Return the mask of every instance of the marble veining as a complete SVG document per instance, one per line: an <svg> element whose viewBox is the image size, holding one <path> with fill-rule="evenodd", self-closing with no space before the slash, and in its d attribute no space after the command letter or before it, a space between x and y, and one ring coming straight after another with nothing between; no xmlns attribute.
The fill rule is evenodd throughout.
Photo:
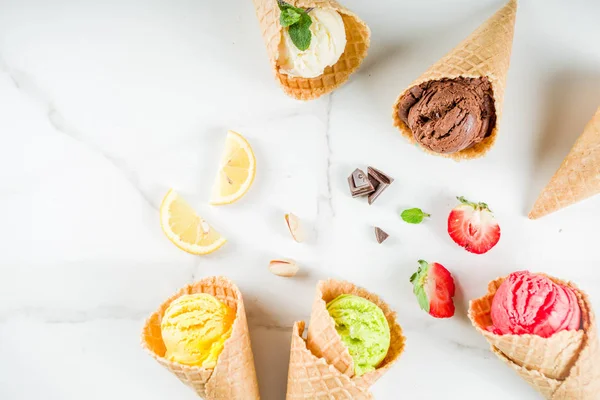
<svg viewBox="0 0 600 400"><path fill-rule="evenodd" d="M139 335L144 319L177 289L204 276L220 274L233 278L244 294L262 397L267 400L284 399L291 328L295 320L308 319L316 281L330 277L350 280L380 295L396 310L408 343L397 365L372 388L377 399L535 399L539 396L498 360L466 318L468 300L484 294L488 280L521 268L542 271L575 281L588 293L597 311L600 307L600 248L596 245L599 197L538 221L529 221L525 214L600 102L600 55L596 41L600 28L592 16L600 14L600 5L592 1L520 0L501 130L495 148L483 159L460 163L427 155L405 141L391 125L391 105L404 87L502 5L500 0L342 2L368 22L373 34L369 55L361 69L340 90L307 104L287 98L274 81L251 1L239 0L224 2L145 0L74 1L0 0L0 205L3 221L0 237L0 399L196 399L195 395L159 366L139 348ZM203 258L180 252L163 236L158 219L159 204L169 187L179 190L229 241L221 250ZM235 205L218 208L206 204L227 129L237 130L247 136L257 156L257 179L247 196ZM503 235L497 247L484 256L474 256L457 247L446 234L446 218L458 195L489 203L501 224ZM456 317L438 322L419 310L408 280L420 258L443 263L457 278ZM396 180L372 206L349 195L346 178L354 169L373 165ZM294 279L280 279L267 271L269 259L286 256L297 260L302 269ZM309 236L305 244L292 242L282 216L289 211L299 216ZM410 226L399 220L400 210L419 206L433 215L424 225ZM373 226L381 226L391 237L381 245L375 242ZM563 17L578 23L555 23Z"/></svg>

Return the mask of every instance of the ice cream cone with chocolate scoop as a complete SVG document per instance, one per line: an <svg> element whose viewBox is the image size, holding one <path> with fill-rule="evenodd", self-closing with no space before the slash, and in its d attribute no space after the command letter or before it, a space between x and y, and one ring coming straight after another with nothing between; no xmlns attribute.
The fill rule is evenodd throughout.
<svg viewBox="0 0 600 400"><path fill-rule="evenodd" d="M239 289L228 279L221 277L208 277L183 288L165 302L147 320L142 331L142 347L157 361L202 398L208 400L255 400L260 399L243 300Z"/></svg>
<svg viewBox="0 0 600 400"><path fill-rule="evenodd" d="M541 274L534 274L523 271L489 282L488 293L483 297L470 302L469 317L473 325L489 342L493 352L547 399L552 400L597 400L600 395L600 351L595 318L586 294L571 283Z"/></svg>
<svg viewBox="0 0 600 400"><path fill-rule="evenodd" d="M600 106L589 122L569 153L551 180L539 196L529 215L529 219L537 219L563 208L588 198L600 193Z"/></svg>
<svg viewBox="0 0 600 400"><path fill-rule="evenodd" d="M307 339L302 338L305 325L302 321L294 323L288 376L287 399L316 399L327 398L360 400L374 398L368 389L396 362L403 350L405 340L400 327L396 320L396 314L377 296L348 282L329 280L318 283L310 320Z"/></svg>
<svg viewBox="0 0 600 400"><path fill-rule="evenodd" d="M332 91L347 81L350 75L357 70L366 56L370 41L370 31L367 25L356 15L334 0L285 0L285 2L276 0L254 0L254 4L272 68L277 81L287 95L300 100L312 100ZM287 23L294 22L293 17L306 13L302 18L310 18L310 33L312 37L309 48L298 47L294 36L290 34L290 27L281 25L281 7L292 6L295 10L290 11L291 18ZM302 24L304 20L300 20L296 23Z"/></svg>
<svg viewBox="0 0 600 400"><path fill-rule="evenodd" d="M393 106L393 123L405 137L431 154L440 155L457 160L477 158L483 156L495 142L501 117L506 81L510 60L517 6L517 0L509 0L507 4L486 21L469 36L401 92Z"/></svg>

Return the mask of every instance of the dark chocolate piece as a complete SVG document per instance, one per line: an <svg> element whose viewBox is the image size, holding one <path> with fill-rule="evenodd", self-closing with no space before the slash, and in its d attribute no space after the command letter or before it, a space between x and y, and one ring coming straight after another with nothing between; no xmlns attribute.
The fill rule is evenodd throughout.
<svg viewBox="0 0 600 400"><path fill-rule="evenodd" d="M387 233L380 228L378 227L374 227L375 235L376 239L379 244L383 243L389 236Z"/></svg>
<svg viewBox="0 0 600 400"><path fill-rule="evenodd" d="M366 174L361 170L357 168L352 174L353 181L355 187L360 188L370 185L370 183L368 179Z"/></svg>
<svg viewBox="0 0 600 400"><path fill-rule="evenodd" d="M357 168L348 178L348 182L352 197L357 197L367 195L374 191L374 187L371 181L365 173L361 170Z"/></svg>
<svg viewBox="0 0 600 400"><path fill-rule="evenodd" d="M368 167L368 175L369 179L373 185L374 191L368 195L368 203L371 205L387 188L387 187L395 180L382 172L372 167Z"/></svg>
<svg viewBox="0 0 600 400"><path fill-rule="evenodd" d="M389 176L381 171L369 166L368 169L368 174L371 175L380 182L389 185L395 180Z"/></svg>

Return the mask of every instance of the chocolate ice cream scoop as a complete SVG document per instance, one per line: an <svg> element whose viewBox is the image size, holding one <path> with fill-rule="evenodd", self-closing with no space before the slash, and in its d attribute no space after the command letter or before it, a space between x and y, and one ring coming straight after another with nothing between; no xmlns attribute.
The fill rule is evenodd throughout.
<svg viewBox="0 0 600 400"><path fill-rule="evenodd" d="M496 122L496 117L491 84L487 78L466 78L461 77L453 79L444 79L436 81L429 81L410 88L401 98L398 107L398 114L400 118L411 130L416 140L421 146L438 153L454 153L468 148L480 142L491 134Z"/></svg>

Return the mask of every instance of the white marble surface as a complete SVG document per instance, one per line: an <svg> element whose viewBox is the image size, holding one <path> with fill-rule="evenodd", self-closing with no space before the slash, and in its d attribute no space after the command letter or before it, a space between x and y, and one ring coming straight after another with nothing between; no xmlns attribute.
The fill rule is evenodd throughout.
<svg viewBox="0 0 600 400"><path fill-rule="evenodd" d="M407 337L406 351L396 366L372 388L377 399L535 399L540 397L488 352L485 340L471 328L465 316L467 299L483 294L488 280L517 269L540 270L579 282L600 309L600 248L597 244L599 197L537 222L526 220L525 213L600 102L600 26L597 22L600 8L598 1L521 0L502 125L497 145L486 158L461 164L427 155L410 145L391 127L390 106L401 89L503 4L501 0L344 1L367 21L373 32L372 48L363 68L342 89L317 101L302 104L285 97L273 80L251 1L163 0L0 0L0 208L2 215L0 266L0 398L8 400L135 399L192 399L196 396L139 349L139 335L144 317L176 289L205 275L223 274L237 281L245 296L262 395L267 400L284 399L291 324L309 314L314 285L320 277L346 278L379 293L396 309ZM182 192L230 241L216 254L200 258L182 253L162 235L156 207L171 186ZM234 205L215 209L206 205L226 129L240 130L253 144L258 160L257 180L246 198ZM489 202L504 230L499 246L484 256L471 255L454 245L445 232L445 220L457 194ZM417 308L408 279L420 258L441 262L454 272L460 285L457 317L437 322ZM345 177L356 167L372 164L397 180L373 206L349 197ZM287 280L272 276L266 268L269 259L280 256L296 258L303 266L304 276ZM291 210L301 217L312 234L308 243L297 245L287 235L281 215ZM434 214L423 226L407 226L398 217L399 209L417 205ZM392 235L385 244L377 245L370 226L379 225Z"/></svg>

